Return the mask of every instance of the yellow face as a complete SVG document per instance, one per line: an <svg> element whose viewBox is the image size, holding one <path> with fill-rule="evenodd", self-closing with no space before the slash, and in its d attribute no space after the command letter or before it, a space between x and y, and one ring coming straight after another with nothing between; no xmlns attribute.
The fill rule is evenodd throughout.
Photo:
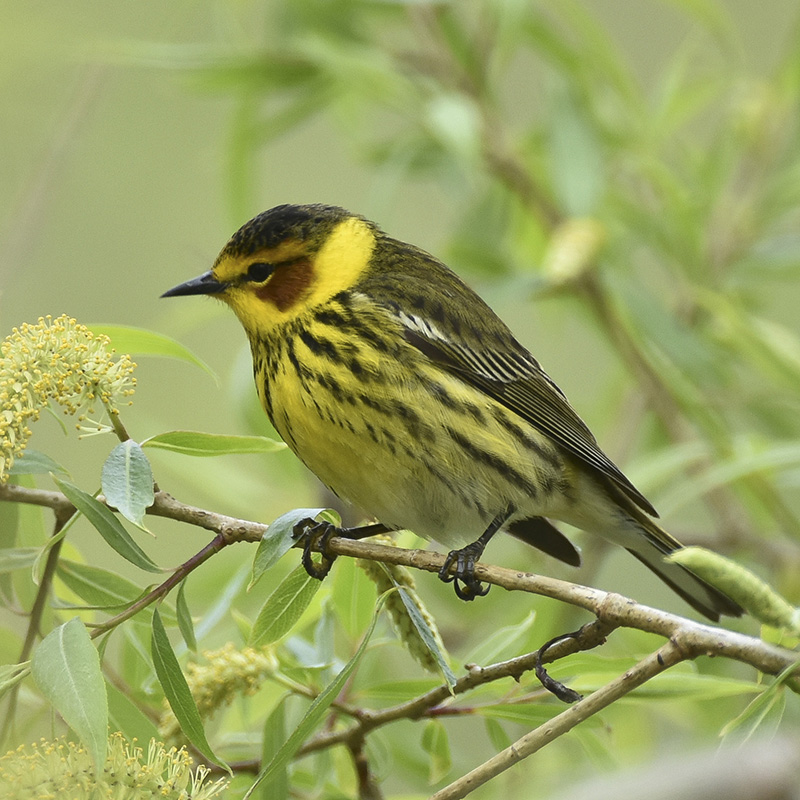
<svg viewBox="0 0 800 800"><path fill-rule="evenodd" d="M361 218L350 217L338 223L316 253L310 253L306 243L296 238L288 238L276 246L240 256L223 251L211 270L211 277L224 287L214 294L231 306L248 333L266 333L290 320L307 309L323 303L344 289L351 287L368 265L375 246L375 234Z"/></svg>

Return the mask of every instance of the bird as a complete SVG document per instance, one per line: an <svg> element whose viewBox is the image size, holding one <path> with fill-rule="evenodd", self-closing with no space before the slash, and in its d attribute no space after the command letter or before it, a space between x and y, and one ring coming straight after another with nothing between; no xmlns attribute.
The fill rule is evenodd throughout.
<svg viewBox="0 0 800 800"><path fill-rule="evenodd" d="M716 622L721 614L739 616L743 610L725 594L684 567L663 558L683 546L655 522L657 510L600 448L598 441L553 380L482 298L436 256L386 234L377 224L337 206L320 204L283 204L258 214L233 234L208 271L165 292L162 297L209 295L230 306L249 338L258 397L275 430L297 456L333 493L378 521L351 529L305 520L297 533L306 537L303 562L310 574L322 579L335 558L324 547L333 534L354 538L405 529L451 548L439 574L466 601L489 591L475 576L475 564L499 529L570 565L580 566L580 552L553 522L558 520L621 545L701 614ZM312 546L324 553L321 564L310 559Z"/></svg>

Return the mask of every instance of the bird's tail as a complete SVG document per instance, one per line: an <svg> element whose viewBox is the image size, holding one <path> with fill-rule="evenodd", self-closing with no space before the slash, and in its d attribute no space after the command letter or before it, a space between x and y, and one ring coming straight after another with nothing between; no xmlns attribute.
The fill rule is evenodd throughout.
<svg viewBox="0 0 800 800"><path fill-rule="evenodd" d="M745 612L737 603L721 591L680 564L665 560L666 556L682 548L682 544L662 528L647 514L632 502L615 486L609 481L605 490L615 500L625 519L624 532L616 529L617 537L610 531L608 537L620 543L635 557L644 564L694 609L715 622L723 615L738 617Z"/></svg>
<svg viewBox="0 0 800 800"><path fill-rule="evenodd" d="M644 535L639 537L635 546L626 548L635 557L644 564L697 611L715 622L723 615L738 617L744 613L742 608L724 593L680 564L665 560L665 556L683 547L680 543L647 516L636 509L635 520Z"/></svg>

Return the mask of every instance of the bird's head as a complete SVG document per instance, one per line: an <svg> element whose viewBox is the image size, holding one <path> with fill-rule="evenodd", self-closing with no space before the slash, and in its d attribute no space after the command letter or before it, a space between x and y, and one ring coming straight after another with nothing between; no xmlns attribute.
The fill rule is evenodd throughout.
<svg viewBox="0 0 800 800"><path fill-rule="evenodd" d="M264 212L248 222L234 234L218 256L211 270L164 293L162 297L202 294L214 296L229 304L249 334L267 333L276 326L321 303L353 285L368 266L375 246L378 229L374 224L339 207L320 205L281 205Z"/></svg>

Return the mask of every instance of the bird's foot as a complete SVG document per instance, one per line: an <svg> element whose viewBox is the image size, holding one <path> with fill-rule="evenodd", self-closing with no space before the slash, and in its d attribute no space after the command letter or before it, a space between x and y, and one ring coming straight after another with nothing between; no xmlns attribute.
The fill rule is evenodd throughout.
<svg viewBox="0 0 800 800"><path fill-rule="evenodd" d="M294 537L303 541L302 563L308 575L319 580L324 579L330 571L336 556L328 550L329 540L335 536L341 535L346 532L327 521L318 521L311 518L306 518L294 525L293 532ZM318 551L322 558L319 562L313 560L312 555L313 551Z"/></svg>
<svg viewBox="0 0 800 800"><path fill-rule="evenodd" d="M449 552L442 567L438 573L441 580L447 583L452 582L457 596L462 600L471 601L480 596L484 596L489 592L490 586L481 584L474 576L475 564L482 554L484 547L483 543L476 541L458 550L453 550ZM451 568L455 563L455 569L451 575Z"/></svg>

